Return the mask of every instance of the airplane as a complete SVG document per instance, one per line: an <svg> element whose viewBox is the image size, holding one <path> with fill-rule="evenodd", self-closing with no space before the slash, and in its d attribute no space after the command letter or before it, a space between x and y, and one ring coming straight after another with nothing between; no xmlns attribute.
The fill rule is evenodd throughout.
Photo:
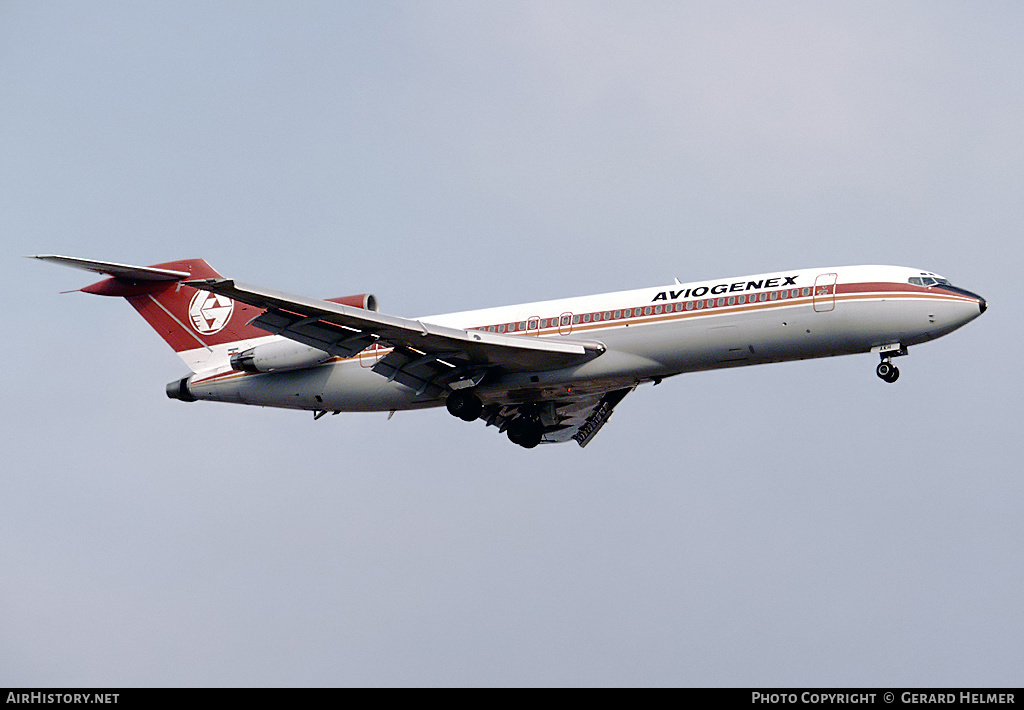
<svg viewBox="0 0 1024 710"><path fill-rule="evenodd" d="M853 266L794 270L670 285L415 318L403 318L380 312L375 295L365 294L319 300L248 285L223 277L200 258L141 267L52 254L30 257L105 275L106 279L77 290L92 294L124 297L180 356L193 373L166 385L167 397L184 402L203 400L313 411L315 421L329 412L390 412L444 406L458 419L484 421L524 448L573 440L584 448L605 424L620 401L639 385L688 372L870 352L879 355L876 376L893 384L901 373L891 360L908 354L908 348L951 333L986 311L985 299L932 272L900 266Z"/></svg>

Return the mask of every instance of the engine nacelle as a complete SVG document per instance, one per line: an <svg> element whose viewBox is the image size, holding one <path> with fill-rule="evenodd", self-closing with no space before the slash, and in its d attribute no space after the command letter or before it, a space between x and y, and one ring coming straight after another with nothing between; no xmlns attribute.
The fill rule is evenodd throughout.
<svg viewBox="0 0 1024 710"><path fill-rule="evenodd" d="M328 360L332 357L328 352L289 340L283 340L263 344L232 355L229 360L232 369L256 373L266 373L278 371L300 369L315 366Z"/></svg>
<svg viewBox="0 0 1024 710"><path fill-rule="evenodd" d="M378 303L376 297L372 294L358 294L356 295L326 299L327 301L344 305L351 306L377 312L378 310Z"/></svg>
<svg viewBox="0 0 1024 710"><path fill-rule="evenodd" d="M282 340L256 346L230 356L230 364L233 369L247 372L260 373L300 369L316 366L333 357L325 351L290 340ZM377 312L379 303L373 294L357 294L349 296L325 299L330 302Z"/></svg>

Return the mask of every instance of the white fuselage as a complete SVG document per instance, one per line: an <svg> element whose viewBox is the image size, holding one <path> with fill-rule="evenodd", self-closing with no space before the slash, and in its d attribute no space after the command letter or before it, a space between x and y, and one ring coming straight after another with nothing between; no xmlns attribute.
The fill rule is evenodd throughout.
<svg viewBox="0 0 1024 710"><path fill-rule="evenodd" d="M584 363L563 369L521 373L491 372L475 390L484 402L555 397L569 393L601 392L693 371L867 352L889 346L903 349L947 334L978 316L986 308L983 298L947 285L918 285L936 275L915 269L887 266L859 266L788 271L649 288L418 318L424 323L525 337L564 338L603 343L606 352ZM260 374L237 372L226 365L228 352L202 355L211 368L190 377L188 390L198 399L313 410L352 411L387 411L444 405L444 398L416 396L416 392L369 369L390 350L379 344L351 358L334 358L313 367ZM276 335L248 342L245 346L281 340Z"/></svg>

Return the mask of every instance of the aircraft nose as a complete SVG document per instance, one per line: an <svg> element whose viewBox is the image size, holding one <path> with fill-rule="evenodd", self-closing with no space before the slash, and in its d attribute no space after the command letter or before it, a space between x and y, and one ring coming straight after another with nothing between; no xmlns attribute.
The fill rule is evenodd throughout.
<svg viewBox="0 0 1024 710"><path fill-rule="evenodd" d="M948 285L943 285L941 288L954 293L974 299L977 301L979 309L979 315L983 313L987 310L987 303L986 299L979 295L959 287Z"/></svg>
<svg viewBox="0 0 1024 710"><path fill-rule="evenodd" d="M961 292L977 300L979 309L979 314L984 313L987 309L987 302L985 298L975 293L964 290Z"/></svg>

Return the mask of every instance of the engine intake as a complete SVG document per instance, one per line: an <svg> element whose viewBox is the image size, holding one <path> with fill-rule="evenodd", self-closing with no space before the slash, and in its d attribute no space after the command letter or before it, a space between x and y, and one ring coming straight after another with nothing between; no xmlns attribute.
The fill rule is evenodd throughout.
<svg viewBox="0 0 1024 710"><path fill-rule="evenodd" d="M372 294L358 294L356 295L326 299L327 301L340 304L377 312L378 310L378 303L376 297Z"/></svg>

